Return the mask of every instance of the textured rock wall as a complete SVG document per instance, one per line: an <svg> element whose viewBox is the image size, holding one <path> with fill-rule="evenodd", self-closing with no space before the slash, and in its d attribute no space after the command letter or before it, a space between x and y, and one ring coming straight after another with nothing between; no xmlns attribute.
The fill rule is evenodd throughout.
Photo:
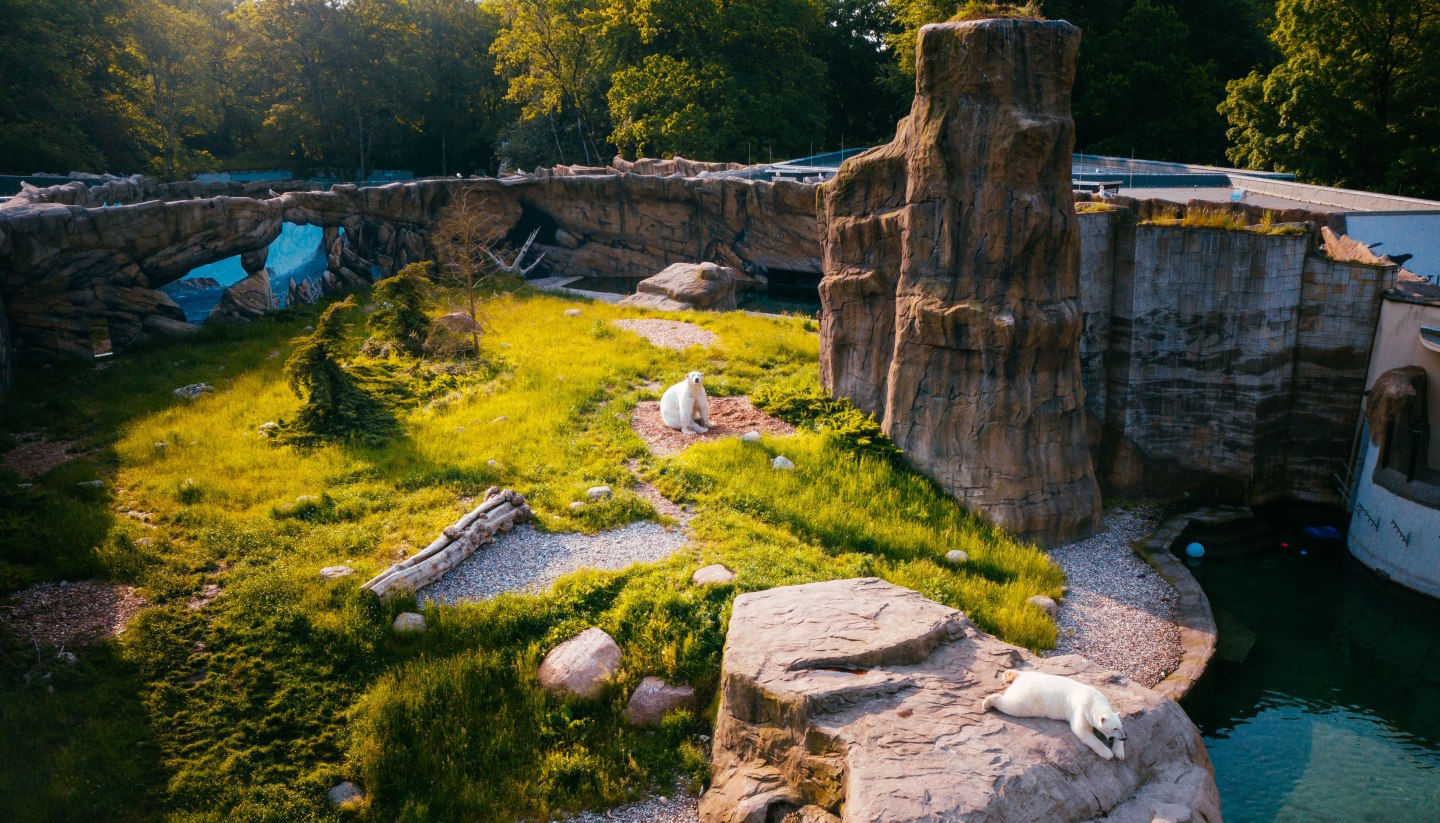
<svg viewBox="0 0 1440 823"><path fill-rule="evenodd" d="M1052 545L1086 535L1099 525L1099 496L1087 447L1078 344L1082 318L1078 296L1079 234L1069 182L1074 125L1068 108L1080 31L1062 21L988 20L927 26L919 33L916 91L911 113L891 144L847 162L822 195L821 217L826 244L822 304L828 317L822 328L822 376L827 386L873 412L882 393L881 424L908 456L946 489L996 524L1019 535ZM893 331L888 310L893 281Z"/></svg>
<svg viewBox="0 0 1440 823"><path fill-rule="evenodd" d="M145 180L116 182L103 195L71 186L29 192L31 201L0 210L0 288L9 308L17 350L36 356L90 356L89 321L105 317L117 350L148 334L177 330L184 314L159 288L199 266L267 248L285 222L324 226L329 267L324 279L328 288L343 288L370 281L375 266L383 276L431 255L427 237L436 217L460 190L476 191L483 198L497 234L519 242L538 228L537 246L551 275L649 277L674 262L712 261L760 273L773 268L817 271L820 255L812 186L795 183L610 174L596 176L422 181L367 188L339 184L328 191L296 190L263 199L224 196L181 200L154 199L123 207L93 208L63 201L108 202L152 195L179 195L200 184L178 184L160 192ZM223 316L238 320L272 299L252 282L232 295Z"/></svg>
<svg viewBox="0 0 1440 823"><path fill-rule="evenodd" d="M2 401L13 379L13 359L9 320L6 313L3 295L0 295L0 401Z"/></svg>

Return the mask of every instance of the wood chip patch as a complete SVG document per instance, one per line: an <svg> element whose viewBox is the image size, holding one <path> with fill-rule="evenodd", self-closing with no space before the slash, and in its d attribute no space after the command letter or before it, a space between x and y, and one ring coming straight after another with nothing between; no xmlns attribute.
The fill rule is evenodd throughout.
<svg viewBox="0 0 1440 823"><path fill-rule="evenodd" d="M654 345L681 351L695 345L709 347L719 340L717 335L695 324L678 321L658 319L635 319L631 320L612 320L611 324L638 334Z"/></svg>
<svg viewBox="0 0 1440 823"><path fill-rule="evenodd" d="M767 434L786 435L794 433L794 427L757 409L747 397L709 397L711 425L707 434L685 434L666 426L660 416L658 400L638 403L632 415L632 427L656 456L668 456L676 454L693 443L739 436L751 430Z"/></svg>
<svg viewBox="0 0 1440 823"><path fill-rule="evenodd" d="M55 441L39 439L20 443L12 450L0 456L0 469L10 470L27 479L39 476L62 464L80 455L69 453L80 442L71 440Z"/></svg>
<svg viewBox="0 0 1440 823"><path fill-rule="evenodd" d="M0 624L26 643L55 648L72 647L103 640L119 635L131 619L146 603L131 586L97 581L81 581L38 584L15 594L5 606L0 608Z"/></svg>

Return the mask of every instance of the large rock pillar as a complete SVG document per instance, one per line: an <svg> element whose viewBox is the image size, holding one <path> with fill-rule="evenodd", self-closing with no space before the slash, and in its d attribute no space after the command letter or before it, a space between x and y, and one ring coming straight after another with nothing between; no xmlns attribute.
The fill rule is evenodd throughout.
<svg viewBox="0 0 1440 823"><path fill-rule="evenodd" d="M820 204L825 261L822 378L831 390L880 415L885 429L910 458L959 499L1010 532L1050 546L1085 536L1100 524L1099 495L1087 446L1079 356L1082 315L1078 299L1079 236L1069 180L1074 131L1069 105L1080 33L1066 22L1005 19L925 26L918 37L916 97L893 142L849 161L822 191Z"/></svg>

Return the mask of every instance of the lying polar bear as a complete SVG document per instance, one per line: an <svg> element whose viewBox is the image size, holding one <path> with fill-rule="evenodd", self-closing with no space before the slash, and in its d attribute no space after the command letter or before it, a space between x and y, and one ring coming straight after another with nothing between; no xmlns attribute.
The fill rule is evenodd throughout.
<svg viewBox="0 0 1440 823"><path fill-rule="evenodd" d="M1069 722L1072 731L1079 740L1105 759L1124 759L1125 734L1120 719L1101 692L1090 686L1069 678L1036 672L1009 670L1004 675L1009 687L1002 693L986 697L981 704L984 711L993 707L1014 717L1040 717ZM1095 730L1114 740L1113 751L1094 734Z"/></svg>
<svg viewBox="0 0 1440 823"><path fill-rule="evenodd" d="M702 434L708 432L710 423L708 402L703 383L703 373L696 371L688 372L685 379L667 389L660 400L660 411L662 419L666 426L688 434Z"/></svg>

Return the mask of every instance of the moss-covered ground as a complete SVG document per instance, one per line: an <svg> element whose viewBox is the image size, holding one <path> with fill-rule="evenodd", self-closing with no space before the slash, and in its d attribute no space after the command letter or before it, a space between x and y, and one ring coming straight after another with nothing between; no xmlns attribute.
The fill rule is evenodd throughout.
<svg viewBox="0 0 1440 823"><path fill-rule="evenodd" d="M801 415L794 397L816 397L818 343L812 322L732 313L681 316L718 334L718 345L672 353L606 323L634 311L526 294L497 301L482 368L439 375L402 360L352 362L351 371L387 393L405 435L382 447L280 445L256 433L262 423L294 417L299 405L282 374L293 341L319 309L289 311L255 324L131 350L105 363L26 367L0 411L0 437L43 430L52 439L79 439L88 453L32 481L0 472L0 597L38 581L94 577L135 584L152 604L120 638L80 652L73 667L5 635L0 641L0 820L518 820L615 803L682 780L703 784L705 745L730 603L742 591L839 577L877 575L969 612L980 626L1022 646L1053 645L1054 626L1025 598L1059 594L1063 576L1040 553L979 523L856 426L854 412ZM659 515L633 491L627 459L661 490L694 508L692 548L658 564L570 575L546 593L428 611L429 632L397 638L388 625L413 599L380 604L357 590L360 581L427 543L490 485L514 486L532 501L543 529L594 531ZM774 411L813 424L791 437L703 444L671 459L653 459L627 425L632 405L693 368L705 372L710 393L767 396ZM533 683L544 651L591 624L609 630L625 651L624 671L603 698L590 704L549 699ZM628 690L650 673L695 686L709 711L676 714L659 730L633 731L618 721ZM369 796L359 807L336 811L324 791L346 777L362 782ZM721 561L740 574L733 584L696 589L691 571ZM587 487L603 483L617 489L613 500L570 511ZM171 389L204 380L218 391L191 401L174 397ZM341 562L357 569L357 576L325 582L317 570ZM220 586L220 596L199 609L189 604L208 583ZM780 452L798 464L793 472L772 471L767 460ZM942 560L953 547L968 551L970 562L956 569ZM357 310L350 342L356 351L365 333Z"/></svg>

